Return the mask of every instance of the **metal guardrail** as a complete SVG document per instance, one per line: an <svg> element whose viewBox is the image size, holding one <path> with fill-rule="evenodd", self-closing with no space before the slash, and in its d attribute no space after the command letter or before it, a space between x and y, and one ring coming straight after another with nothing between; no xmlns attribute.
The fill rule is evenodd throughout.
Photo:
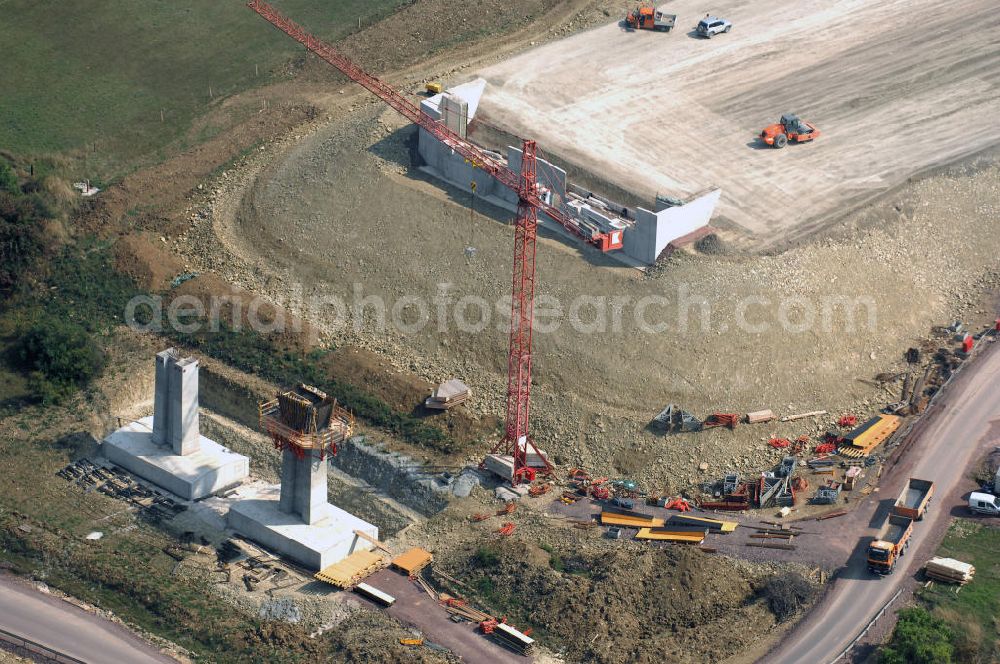
<svg viewBox="0 0 1000 664"><path fill-rule="evenodd" d="M900 588L881 608L877 614L873 617L865 627L847 646L838 656L829 662L829 664L834 664L844 658L867 633L884 614L889 607L902 593L904 589Z"/></svg>
<svg viewBox="0 0 1000 664"><path fill-rule="evenodd" d="M355 425L355 419L353 414L340 406L334 406L329 428L319 432L311 433L298 431L284 424L281 418L278 399L259 404L259 427L270 435L278 437L304 449L322 450L341 443L351 436Z"/></svg>
<svg viewBox="0 0 1000 664"><path fill-rule="evenodd" d="M39 656L53 662L60 664L88 664L88 662L60 652L52 648L39 643L27 638L0 628L0 640L4 641L24 650L33 655Z"/></svg>

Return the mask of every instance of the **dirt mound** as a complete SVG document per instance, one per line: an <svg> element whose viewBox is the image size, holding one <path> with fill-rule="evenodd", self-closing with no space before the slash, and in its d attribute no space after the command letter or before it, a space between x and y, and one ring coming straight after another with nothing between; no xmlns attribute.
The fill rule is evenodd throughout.
<svg viewBox="0 0 1000 664"><path fill-rule="evenodd" d="M551 546L547 562L525 554L526 543L512 540L460 552L447 562L497 610L506 611L511 623L523 627L531 626L540 639L566 648L569 661L608 662L688 662L717 661L742 647L730 637L742 625L753 624L756 632L775 624L775 617L764 603L757 601L757 589L768 572L738 565L729 559L713 557L691 548L676 547L655 549L625 545L582 553L579 548L563 550ZM580 625L588 626L581 634Z"/></svg>
<svg viewBox="0 0 1000 664"><path fill-rule="evenodd" d="M887 393L857 379L904 370L903 352L933 325L959 318L972 327L983 312L978 291L996 281L996 237L980 234L981 243L964 240L986 224L989 208L980 201L995 199L996 165L982 162L972 174L941 174L909 185L885 201L847 219L838 236L775 256L676 254L646 277L587 263L596 256L544 235L538 247L538 296L550 298L554 332L533 335L532 428L536 441L560 463L588 466L603 474L626 475L649 487L670 483L678 491L728 468L745 473L768 469L782 456L766 444L766 438L821 434L832 423L812 420L664 438L646 430L650 417L672 402L702 418L713 412L747 412L767 407L784 414L819 410L865 414L884 404ZM345 326L341 317L321 311L311 320L340 345L367 348L396 370L412 373L432 382L455 374L474 389L476 397L463 408L481 417L503 415L508 337L499 312L509 291L510 215L479 207L470 220L467 196L426 184L418 173L399 177L399 164L384 162L372 148L386 142L396 122L392 113L374 107L358 110L319 129L280 157L262 153L254 158L271 166L255 181L240 180L246 196L227 190L228 207L211 210L216 237L192 236L185 254L193 263L211 267L231 281L279 302L288 280L313 286L318 296L354 303L373 295L390 307L411 296L428 303L429 323L415 333L387 325ZM457 302L485 299L490 324L472 330L456 325ZM450 286L443 333L433 303L443 286ZM645 313L657 329L639 323L639 302L648 298L664 303ZM629 297L618 328L613 325L615 296ZM479 251L471 262L464 251L470 244Z"/></svg>
<svg viewBox="0 0 1000 664"><path fill-rule="evenodd" d="M711 233L695 242L695 249L702 254L715 255L728 253L728 248L720 237L716 233Z"/></svg>
<svg viewBox="0 0 1000 664"><path fill-rule="evenodd" d="M172 280L183 271L184 260L169 252L146 235L135 234L122 237L114 246L115 267L119 272L132 278L140 289L156 292L167 288Z"/></svg>
<svg viewBox="0 0 1000 664"><path fill-rule="evenodd" d="M384 357L365 349L347 345L328 356L325 363L333 379L358 386L364 386L365 390L378 397L397 411L426 417L429 422L447 431L450 437L461 443L469 443L496 433L501 425L500 419L492 415L478 415L462 406L448 411L434 411L424 408L424 400L430 395L434 384L412 373L395 369Z"/></svg>

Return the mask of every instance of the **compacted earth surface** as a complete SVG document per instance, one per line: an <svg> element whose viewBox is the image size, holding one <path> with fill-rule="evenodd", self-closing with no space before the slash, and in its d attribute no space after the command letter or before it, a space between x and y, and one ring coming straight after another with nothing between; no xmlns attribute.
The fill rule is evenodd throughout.
<svg viewBox="0 0 1000 664"><path fill-rule="evenodd" d="M677 27L669 33L629 32L612 23L539 48L481 70L488 83L480 112L487 120L539 141L543 149L649 198L656 192L686 196L716 185L723 191L717 222L730 222L754 246L779 246L900 183L916 172L975 153L1000 139L1000 128L986 120L1000 113L1000 60L992 36L1000 25L992 3L985 0L966 0L949 4L947 12L937 2L799 2L726 0L712 4L711 12L732 22L732 31L706 40L691 32L707 8L701 2L677 0L661 8L677 15ZM818 126L822 136L813 142L772 151L755 137L784 113L795 113Z"/></svg>

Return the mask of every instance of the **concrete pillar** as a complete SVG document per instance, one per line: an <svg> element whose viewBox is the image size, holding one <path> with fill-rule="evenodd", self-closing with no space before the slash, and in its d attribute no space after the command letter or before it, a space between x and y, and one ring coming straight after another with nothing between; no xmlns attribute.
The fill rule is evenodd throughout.
<svg viewBox="0 0 1000 664"><path fill-rule="evenodd" d="M301 460L290 448L283 451L279 507L281 511L299 516L305 524L317 525L327 517L328 492L327 481L328 472L327 461L309 452Z"/></svg>
<svg viewBox="0 0 1000 664"><path fill-rule="evenodd" d="M152 439L155 444L167 444L168 414L168 396L169 374L168 369L175 355L175 349L171 348L156 354L155 359L155 379L154 402L153 430Z"/></svg>
<svg viewBox="0 0 1000 664"><path fill-rule="evenodd" d="M294 495L294 490L297 468L296 457L294 451L290 448L286 447L282 452L281 479L281 486L279 498L279 510L285 513L292 514L297 513L295 508Z"/></svg>
<svg viewBox="0 0 1000 664"><path fill-rule="evenodd" d="M200 450L200 440L198 402L198 360L194 358L175 359L169 368L168 440L175 453L182 456L195 453Z"/></svg>
<svg viewBox="0 0 1000 664"><path fill-rule="evenodd" d="M193 358L178 359L176 350L172 348L156 354L155 362L155 378L154 411L152 427L152 441L157 444L170 446L175 454L188 455L200 451L200 438L198 408L198 361Z"/></svg>

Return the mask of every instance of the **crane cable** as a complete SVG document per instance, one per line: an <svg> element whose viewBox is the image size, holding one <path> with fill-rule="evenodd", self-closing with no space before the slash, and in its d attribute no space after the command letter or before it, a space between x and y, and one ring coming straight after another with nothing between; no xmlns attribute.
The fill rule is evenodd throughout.
<svg viewBox="0 0 1000 664"><path fill-rule="evenodd" d="M468 263L474 257L477 251L473 245L474 235L474 220L476 193L477 186L476 181L470 181L471 195L470 205L469 242L465 250L466 257Z"/></svg>

